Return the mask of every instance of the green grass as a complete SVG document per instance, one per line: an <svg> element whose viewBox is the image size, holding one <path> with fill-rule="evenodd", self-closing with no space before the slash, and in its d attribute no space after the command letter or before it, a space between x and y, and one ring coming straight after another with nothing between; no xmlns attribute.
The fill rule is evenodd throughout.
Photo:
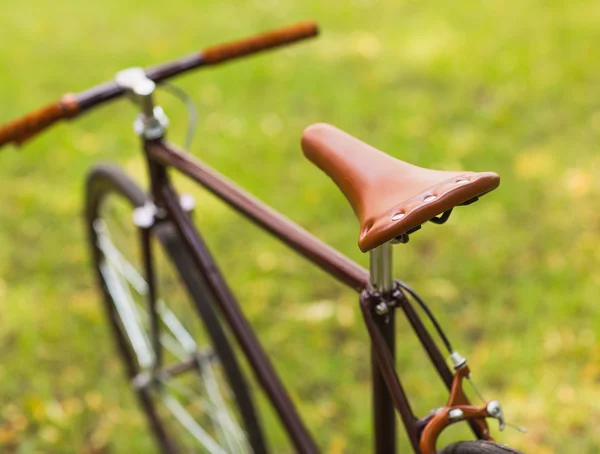
<svg viewBox="0 0 600 454"><path fill-rule="evenodd" d="M184 77L178 81L198 103L201 118L193 153L364 266L368 260L356 247L358 227L349 206L332 183L300 155L299 138L304 127L316 121L330 122L400 159L439 169L494 170L503 177L500 188L476 204L456 211L446 226L427 225L405 246L396 247L396 274L424 295L462 353L469 357L474 376L486 397L500 399L510 421L530 428L525 436L509 430L497 438L531 453L596 453L600 444L600 213L600 52L600 4L591 1L417 2L260 0L244 2L120 1L87 2L28 0L4 4L0 25L0 121L7 121L71 91L78 91L108 79L124 67L157 63L212 44L308 18L319 20L323 34L317 41ZM19 151L7 149L0 152L0 451L12 453L138 453L154 449L143 420L125 386L88 265L82 218L83 181L87 169L98 161L116 161L143 180L143 165L130 126L135 110L123 100L45 134ZM198 221L236 290L243 307L324 452L367 452L370 445L368 342L353 293L334 283L201 191ZM400 325L400 371L420 413L442 404L446 397L408 332ZM167 96L160 98L173 122L170 138L178 141L185 131L185 112ZM286 452L285 440L268 415L278 452Z"/></svg>

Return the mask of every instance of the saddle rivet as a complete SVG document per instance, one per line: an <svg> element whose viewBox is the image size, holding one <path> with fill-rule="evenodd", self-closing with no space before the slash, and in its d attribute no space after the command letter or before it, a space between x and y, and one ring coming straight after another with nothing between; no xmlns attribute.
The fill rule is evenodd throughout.
<svg viewBox="0 0 600 454"><path fill-rule="evenodd" d="M436 199L437 197L434 195L429 195L431 196L427 196L424 200L424 202L430 202Z"/></svg>
<svg viewBox="0 0 600 454"><path fill-rule="evenodd" d="M394 221L396 221L402 219L404 216L405 218L405 213L401 212L395 214L390 218Z"/></svg>

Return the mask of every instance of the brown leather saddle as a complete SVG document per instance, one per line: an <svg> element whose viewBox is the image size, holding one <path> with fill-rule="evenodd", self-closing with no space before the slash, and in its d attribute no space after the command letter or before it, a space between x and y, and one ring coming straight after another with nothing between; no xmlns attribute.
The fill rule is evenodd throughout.
<svg viewBox="0 0 600 454"><path fill-rule="evenodd" d="M430 220L441 222L437 216L447 213L456 206L470 203L482 195L498 187L500 179L495 172L457 172L433 170L418 167L394 158L368 145L348 134L330 125L316 123L305 130L302 137L302 147L305 155L331 178L346 196L360 222L359 246L363 253L417 229L420 225Z"/></svg>

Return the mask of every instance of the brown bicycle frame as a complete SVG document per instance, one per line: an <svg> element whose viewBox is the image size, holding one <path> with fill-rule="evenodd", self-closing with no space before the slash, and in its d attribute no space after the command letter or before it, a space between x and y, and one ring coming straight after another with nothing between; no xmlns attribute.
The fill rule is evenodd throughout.
<svg viewBox="0 0 600 454"><path fill-rule="evenodd" d="M396 452L395 410L400 416L414 452L418 454L420 436L428 417L419 419L415 415L395 369L395 339L394 320L395 308L403 311L443 382L450 391L454 377L442 354L411 303L397 286L392 293L385 295L374 292L369 283L369 272L246 192L205 164L191 156L180 151L162 139L144 140L143 147L149 168L151 193L156 205L165 210L168 219L174 224L196 265L204 277L218 307L252 369L258 381L281 420L296 450L303 453L318 453L318 449L267 356L250 326L206 245L187 214L180 205L179 198L169 179L168 169L173 168L198 183L238 212L339 281L360 293L360 304L372 345L372 387L375 454ZM377 315L373 308L383 301L392 309L386 316ZM479 426L473 421L468 421L477 439L485 438ZM149 253L147 257L149 268L151 258Z"/></svg>

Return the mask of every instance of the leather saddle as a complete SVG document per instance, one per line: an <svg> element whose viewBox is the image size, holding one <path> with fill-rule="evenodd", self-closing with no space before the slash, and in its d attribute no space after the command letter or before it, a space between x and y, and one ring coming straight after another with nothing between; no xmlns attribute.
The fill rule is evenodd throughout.
<svg viewBox="0 0 600 454"><path fill-rule="evenodd" d="M460 172L435 170L418 167L394 158L366 144L354 137L330 125L316 123L305 130L302 137L302 148L305 155L334 181L344 194L352 207L360 223L358 246L365 252L412 231L418 229L420 225L462 204L467 204L499 186L500 177L494 172Z"/></svg>

